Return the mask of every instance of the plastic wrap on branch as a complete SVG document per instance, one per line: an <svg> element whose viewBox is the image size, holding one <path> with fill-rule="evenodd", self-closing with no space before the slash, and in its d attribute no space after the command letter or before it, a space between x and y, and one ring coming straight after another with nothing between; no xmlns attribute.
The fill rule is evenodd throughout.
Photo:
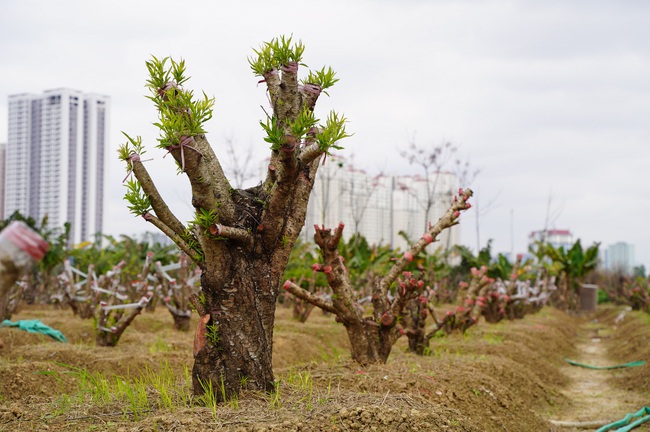
<svg viewBox="0 0 650 432"><path fill-rule="evenodd" d="M7 310L10 303L9 293L12 288L21 275L25 274L32 266L44 257L45 253L49 250L50 246L41 236L30 228L22 221L12 221L0 234L0 318L5 319L10 319L12 311Z"/></svg>

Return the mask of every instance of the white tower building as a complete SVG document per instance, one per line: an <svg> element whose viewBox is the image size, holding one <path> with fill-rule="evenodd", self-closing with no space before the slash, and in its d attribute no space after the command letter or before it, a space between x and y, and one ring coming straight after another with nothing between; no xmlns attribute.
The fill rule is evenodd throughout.
<svg viewBox="0 0 650 432"><path fill-rule="evenodd" d="M634 270L635 262L635 249L633 245L623 242L618 242L608 246L605 252L605 268L612 271L620 271L627 275L632 275Z"/></svg>
<svg viewBox="0 0 650 432"><path fill-rule="evenodd" d="M434 223L445 213L458 189L458 180L454 174L445 172L434 173L428 180L418 176L371 176L361 170L357 170L339 157L328 156L327 163L319 168L307 211L305 228L301 234L306 241L313 239L313 224L323 225L327 228L334 228L341 222L345 223L344 238L347 239L356 232L362 234L370 244L382 244L407 249L407 241L397 233L401 231L412 241L417 241L425 232L429 222ZM430 246L432 250L439 247L446 248L460 243L459 226L455 226L443 232L437 242Z"/></svg>
<svg viewBox="0 0 650 432"><path fill-rule="evenodd" d="M9 96L9 114L5 180L5 218L17 210L38 220L47 215L50 227L59 227L68 221L71 225L71 240L75 243L90 239L103 229L104 196L108 141L109 98L69 89L48 90L41 95L21 94Z"/></svg>

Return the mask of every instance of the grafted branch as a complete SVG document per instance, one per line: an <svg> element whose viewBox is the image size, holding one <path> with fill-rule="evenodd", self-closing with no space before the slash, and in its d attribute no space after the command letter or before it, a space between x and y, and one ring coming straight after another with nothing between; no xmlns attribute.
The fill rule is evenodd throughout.
<svg viewBox="0 0 650 432"><path fill-rule="evenodd" d="M300 299L312 304L327 312L336 314L338 312L334 307L333 303L326 299L308 291L291 281L287 280L283 286L284 289Z"/></svg>
<svg viewBox="0 0 650 432"><path fill-rule="evenodd" d="M188 150L187 145L170 146L168 149L177 162L184 170L190 182L192 190L192 204L195 209L218 209L219 217L227 222L235 219L237 215L234 203L230 195L231 188L218 159L204 134L200 134L193 137L185 137L196 151Z"/></svg>
<svg viewBox="0 0 650 432"><path fill-rule="evenodd" d="M253 237L247 230L238 228L231 227L219 224L213 224L210 228L210 232L211 234L219 237L223 237L241 242L247 246L251 245L253 241Z"/></svg>
<svg viewBox="0 0 650 432"><path fill-rule="evenodd" d="M411 246L412 247L399 258L385 276L381 280L379 284L379 288L382 293L386 293L391 285L413 259L416 256L429 244L437 240L438 235L444 230L458 224L458 219L461 211L469 209L471 206L468 201L474 193L469 189L460 189L452 204L441 218L416 242Z"/></svg>
<svg viewBox="0 0 650 432"><path fill-rule="evenodd" d="M176 217L171 211L162 197L141 160L139 154L131 154L128 159L131 163L133 173L140 184L145 194L148 198L152 208L161 224L163 224L167 227L167 231L173 232L176 236L180 236L186 231L185 227Z"/></svg>

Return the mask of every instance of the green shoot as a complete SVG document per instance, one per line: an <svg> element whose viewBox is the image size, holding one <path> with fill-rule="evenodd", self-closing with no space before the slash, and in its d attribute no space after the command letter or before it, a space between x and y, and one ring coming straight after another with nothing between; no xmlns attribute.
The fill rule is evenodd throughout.
<svg viewBox="0 0 650 432"><path fill-rule="evenodd" d="M217 222L218 218L217 212L214 210L209 210L201 208L196 212L195 219L189 222L191 224L196 225L201 227L207 230L211 226Z"/></svg>
<svg viewBox="0 0 650 432"><path fill-rule="evenodd" d="M282 35L280 39L275 38L269 42L264 43L258 50L254 49L257 58L248 57L248 61L250 66L256 76L263 76L267 73L293 62L300 63L305 49L301 41L292 45L292 37L286 38Z"/></svg>
<svg viewBox="0 0 650 432"><path fill-rule="evenodd" d="M155 57L146 63L150 76L146 86L152 93L147 97L154 102L159 112L159 121L153 124L161 130L161 136L158 140L160 148L167 148L172 145L178 145L183 137L196 136L205 133L203 126L212 116L212 108L214 104L214 98L208 98L204 92L202 98L195 99L192 91L184 90L181 86L190 78L185 76L186 69L184 60L177 62L167 57L160 60ZM168 59L171 65L167 65Z"/></svg>
<svg viewBox="0 0 650 432"><path fill-rule="evenodd" d="M319 120L315 118L313 111L309 109L305 108L300 113L294 122L290 125L291 133L298 141L301 140L304 135L306 135L309 130L319 122Z"/></svg>
<svg viewBox="0 0 650 432"><path fill-rule="evenodd" d="M148 197L143 192L140 184L137 180L131 179L126 184L127 191L124 196L125 200L129 202L128 208L132 214L140 217L151 210L151 203Z"/></svg>
<svg viewBox="0 0 650 432"><path fill-rule="evenodd" d="M336 76L336 74L330 66L326 69L324 66L322 69L315 72L310 70L309 74L305 80L303 80L303 83L315 84L321 87L325 94L329 95L325 90L333 86L333 85L340 80Z"/></svg>
<svg viewBox="0 0 650 432"><path fill-rule="evenodd" d="M344 148L336 144L339 141L352 135L347 134L345 128L346 118L342 116L340 117L336 112L331 111L327 119L326 124L321 130L317 137L317 141L320 149L328 153L329 149L332 148L339 150Z"/></svg>
<svg viewBox="0 0 650 432"><path fill-rule="evenodd" d="M284 143L285 138L284 135L285 135L278 123L276 117L268 118L267 119L266 123L260 121L260 124L265 131L267 135L264 139L265 141L271 143L271 150L279 150Z"/></svg>
<svg viewBox="0 0 650 432"><path fill-rule="evenodd" d="M127 138L128 142L119 146L118 153L120 160L127 161L132 154L136 154L141 155L145 153L144 147L140 136L138 136L134 139L124 132L121 133Z"/></svg>

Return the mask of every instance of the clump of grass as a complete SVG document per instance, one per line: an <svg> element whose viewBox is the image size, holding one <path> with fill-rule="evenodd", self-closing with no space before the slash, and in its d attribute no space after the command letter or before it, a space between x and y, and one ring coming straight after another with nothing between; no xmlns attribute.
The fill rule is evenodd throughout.
<svg viewBox="0 0 650 432"><path fill-rule="evenodd" d="M499 335L494 333L487 333L483 335L483 338L488 344L493 345L499 344L503 343L503 342L505 338L503 335Z"/></svg>
<svg viewBox="0 0 650 432"><path fill-rule="evenodd" d="M199 402L201 403L210 409L213 419L216 420L217 418L217 413L218 401L215 393L213 387L212 382L209 380L205 382L199 379L199 382L203 391L203 395L199 397Z"/></svg>
<svg viewBox="0 0 650 432"><path fill-rule="evenodd" d="M157 336L153 343L149 346L149 351L151 354L162 353L167 353L172 351L172 349L171 345L164 341L164 339L159 336Z"/></svg>
<svg viewBox="0 0 650 432"><path fill-rule="evenodd" d="M119 402L127 402L130 409L130 411L124 410L123 412L125 419L128 414L133 415L135 421L139 421L141 413L149 411L149 404L147 394L147 384L145 380L141 379L136 379L128 382L121 377L117 376L115 378L115 393Z"/></svg>

